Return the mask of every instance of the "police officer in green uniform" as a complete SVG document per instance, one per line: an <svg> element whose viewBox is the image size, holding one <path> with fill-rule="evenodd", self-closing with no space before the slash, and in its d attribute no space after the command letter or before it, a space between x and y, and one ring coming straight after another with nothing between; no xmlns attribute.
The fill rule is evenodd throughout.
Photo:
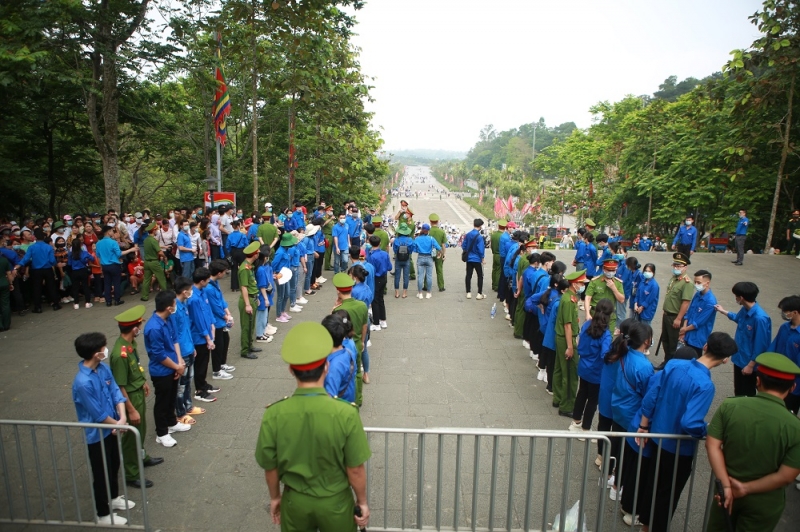
<svg viewBox="0 0 800 532"><path fill-rule="evenodd" d="M261 244L268 246L273 249L278 241L279 235L279 231L277 227L271 223L269 221L272 215L269 211L262 214L262 222L259 226L256 234Z"/></svg>
<svg viewBox="0 0 800 532"><path fill-rule="evenodd" d="M333 243L332 233L335 222L336 223L333 217L333 207L326 207L322 229L323 234L328 244L325 251L324 258L324 270L329 271L333 271L333 268L331 264L331 258Z"/></svg>
<svg viewBox="0 0 800 532"><path fill-rule="evenodd" d="M494 231L491 235L492 267L492 290L496 292L498 289L500 275L503 268L499 251L500 238L506 231L508 221L504 219L500 219L498 222L498 230Z"/></svg>
<svg viewBox="0 0 800 532"><path fill-rule="evenodd" d="M333 532L353 532L368 525L369 513L367 502L365 462L372 456L356 405L330 396L323 389L328 367L327 357L333 348L331 336L321 324L304 321L289 331L281 348L281 355L298 383L293 395L268 406L262 418L255 455L256 461L264 469L270 497L270 513L275 524L280 524L282 532L308 531ZM355 503L360 507L360 517L354 517ZM282 494L279 483L285 485Z"/></svg>
<svg viewBox="0 0 800 532"><path fill-rule="evenodd" d="M152 276L155 275L157 281L162 289L167 286L166 280L163 268L160 262L160 258L163 254L157 239L152 236L152 232L159 226L155 221L146 226L145 230L148 234L143 243L144 257L143 255L144 267L141 301L148 301Z"/></svg>
<svg viewBox="0 0 800 532"><path fill-rule="evenodd" d="M588 280L584 270L565 275L566 280L570 282L570 286L561 297L555 324L556 342L556 352L553 375L553 406L559 408L559 415L566 417L572 417L578 384L577 370L579 359L577 351L577 337L579 333L578 308L579 294L584 291L585 284Z"/></svg>
<svg viewBox="0 0 800 532"><path fill-rule="evenodd" d="M603 261L602 270L599 275L591 280L588 284L585 291L585 320L588 321L593 315L598 302L602 299L608 299L616 310L616 302L624 303L624 291L622 281L615 277L618 267L618 261L613 258L608 258ZM611 315L609 323L609 330L613 332L615 328L617 316L615 310Z"/></svg>
<svg viewBox="0 0 800 532"><path fill-rule="evenodd" d="M364 302L352 298L351 293L354 281L348 274L341 272L333 276L333 283L337 291L337 304L333 310L334 312L341 309L346 310L352 322L354 334L354 340L357 350L356 400L357 406L361 407L363 402L362 357L367 332L368 320L368 309Z"/></svg>
<svg viewBox="0 0 800 532"><path fill-rule="evenodd" d="M256 352L260 352L262 348L253 348L254 337L258 289L253 268L253 264L259 253L260 245L258 241L253 241L244 250L245 260L240 267L237 274L241 293L239 301L239 308L241 332L241 344L240 357L257 360Z"/></svg>
<svg viewBox="0 0 800 532"><path fill-rule="evenodd" d="M379 237L381 241L380 249L384 251L388 251L390 240L389 234L381 227L383 221L381 216L374 216L372 219L372 223L375 228L374 235Z"/></svg>
<svg viewBox="0 0 800 532"><path fill-rule="evenodd" d="M787 225L786 236L787 241L786 250L786 254L800 254L800 239L795 236L796 235L800 238L800 209L795 209L792 213L791 217Z"/></svg>
<svg viewBox="0 0 800 532"><path fill-rule="evenodd" d="M691 263L688 256L680 252L675 252L673 256L672 270L673 276L668 284L663 305L662 330L661 341L667 362L673 357L678 343L681 323L695 294L694 281L686 273L686 267Z"/></svg>
<svg viewBox="0 0 800 532"><path fill-rule="evenodd" d="M800 472L800 419L785 408L784 399L794 387L795 378L800 372L800 367L782 354L767 352L756 357L757 393L755 397L742 396L725 399L716 412L708 428L706 447L712 470L724 489L724 508L715 507L711 509L707 531L770 531L775 529L781 519L785 504L785 486L791 484ZM733 528L728 527L724 511L729 511Z"/></svg>
<svg viewBox="0 0 800 532"><path fill-rule="evenodd" d="M445 259L447 237L445 232L438 225L440 219L437 214L430 214L429 219L431 227L428 234L438 243L439 243L442 249L435 255L434 262L438 288L440 292L446 291L445 290L443 271L443 262ZM429 290L427 286L427 282L423 282L423 290Z"/></svg>
<svg viewBox="0 0 800 532"><path fill-rule="evenodd" d="M596 228L596 224L591 218L587 218L584 223L586 232L591 234L595 237L595 241L599 233L595 228Z"/></svg>
<svg viewBox="0 0 800 532"><path fill-rule="evenodd" d="M129 423L138 429L141 439L144 466L148 467L163 463L164 458L148 456L144 448L147 431L145 398L150 394L144 369L141 363L137 344L135 339L143 328L143 317L146 310L144 305L138 305L114 317L120 330L120 335L109 355L109 364L115 380L122 394L128 400L125 404L126 412ZM141 488L140 475L135 436L130 432L124 432L121 443L124 464L125 480L128 485L137 488ZM149 488L153 486L153 482L145 478L145 487Z"/></svg>

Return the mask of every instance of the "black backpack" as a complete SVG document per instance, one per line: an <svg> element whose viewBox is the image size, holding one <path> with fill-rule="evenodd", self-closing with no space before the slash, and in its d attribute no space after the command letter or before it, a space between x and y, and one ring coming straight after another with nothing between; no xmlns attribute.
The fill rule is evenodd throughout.
<svg viewBox="0 0 800 532"><path fill-rule="evenodd" d="M406 245L400 245L397 252L396 259L398 261L405 261L409 260L408 246Z"/></svg>

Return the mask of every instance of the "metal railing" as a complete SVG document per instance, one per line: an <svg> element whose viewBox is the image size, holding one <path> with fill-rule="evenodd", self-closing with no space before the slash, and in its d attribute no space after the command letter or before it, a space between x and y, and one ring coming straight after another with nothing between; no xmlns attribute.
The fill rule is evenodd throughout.
<svg viewBox="0 0 800 532"><path fill-rule="evenodd" d="M634 526L623 523L619 498L608 506L609 490L606 485L612 469L619 479L625 474L624 468L635 458L636 468L633 508L643 509L648 502L651 516L657 505L672 505L675 499L657 501L656 490L649 501L638 500L640 483L659 480L649 479L642 465L649 459L624 443L624 438L642 436L631 433L598 432L580 433L550 431L452 428L418 429L366 428L373 455L367 464L367 489L371 515L369 529L383 531L428 530L514 531L547 530L632 530ZM687 488L683 490L671 521L683 520L683 531L706 524L712 493L701 504L692 504L697 473L697 446L693 445L692 469ZM676 440L678 454L682 445L692 445L690 436L652 434L652 457L658 470L664 440ZM622 452L612 459L611 442L621 438ZM595 465L597 440L603 443L601 468ZM678 470L676 460L670 493L674 491ZM574 522L565 523L567 514L575 516ZM557 513L561 516L559 524L553 527Z"/></svg>
<svg viewBox="0 0 800 532"><path fill-rule="evenodd" d="M18 420L0 420L0 504L0 523L23 525L51 525L93 527L104 526L97 523L91 466L84 428L109 429L107 424ZM142 444L140 434L134 426L124 425L115 428L119 431L130 431L135 437L141 485L141 500L133 511L129 508L124 510L128 525L119 525L131 529L150 530L142 458ZM122 485L120 492L128 501L128 491L124 476L124 462L120 438L116 438L120 466L119 481ZM106 494L110 505L111 495L105 446L100 444L105 475ZM132 516L139 520L141 515L141 525L131 525Z"/></svg>

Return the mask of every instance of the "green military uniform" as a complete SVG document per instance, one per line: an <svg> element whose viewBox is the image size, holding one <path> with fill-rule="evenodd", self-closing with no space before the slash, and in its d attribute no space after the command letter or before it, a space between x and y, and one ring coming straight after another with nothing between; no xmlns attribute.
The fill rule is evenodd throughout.
<svg viewBox="0 0 800 532"><path fill-rule="evenodd" d="M398 225L402 223L407 223L408 227L412 228L412 235L413 233L413 229L415 226L413 220L413 215L406 212L401 212L398 218ZM409 260L409 280L415 280L416 278L415 269L413 260ZM407 208L407 201L406 206Z"/></svg>
<svg viewBox="0 0 800 532"><path fill-rule="evenodd" d="M729 475L741 482L750 482L776 472L783 465L800 470L800 420L788 410L780 398L766 392L759 391L755 397L734 397L725 399L715 413L708 427L708 436L722 442L726 470ZM780 521L785 505L785 489L782 487L772 491L752 494L734 500L731 517L733 529L740 531L759 531L774 530ZM788 381L800 372L800 368L786 357L777 353L764 353L755 358L758 365L785 373ZM723 509L714 505L710 512L707 531L728 531Z"/></svg>
<svg viewBox="0 0 800 532"><path fill-rule="evenodd" d="M602 274L594 278L589 282L585 291L585 297L591 297L590 311L590 315L593 315L598 302L603 299L607 299L611 302L614 309L610 317L609 324L609 330L613 332L615 328L617 316L616 313L617 300L612 289L605 283L606 277ZM624 293L623 283L615 277L613 279L615 287L620 294ZM611 259L610 261L616 264L616 260Z"/></svg>
<svg viewBox="0 0 800 532"><path fill-rule="evenodd" d="M257 236L262 240L264 245L270 246L274 240L278 237L279 231L277 227L265 220L269 220L269 213L264 213L264 219L263 223L259 225L257 232Z"/></svg>
<svg viewBox="0 0 800 532"><path fill-rule="evenodd" d="M363 404L362 355L364 348L364 340L362 336L363 326L368 323L368 310L365 303L351 297L343 300L341 304L333 309L335 311L342 309L347 311L352 322L354 334L353 339L356 345L357 351L356 399L356 403L359 407ZM352 287L354 283L350 276L342 272L334 275L333 282L336 289L343 288L347 289Z"/></svg>
<svg viewBox="0 0 800 532"><path fill-rule="evenodd" d="M665 360L670 360L674 355L678 343L679 329L673 328L673 323L680 311L680 308L683 301L691 301L695 294L694 281L685 273L680 276L672 276L668 284L663 305L662 328L662 333L661 340L665 355ZM678 252L673 254L673 261L688 265L691 261L682 253Z"/></svg>
<svg viewBox="0 0 800 532"><path fill-rule="evenodd" d="M355 532L354 501L346 469L361 466L370 458L371 453L357 408L353 404L329 396L323 387L297 388L292 396L268 406L262 418L255 454L256 462L267 471L277 471L279 480L284 484L280 512L282 531ZM291 365L306 365L325 360L334 344L327 330L318 323L304 321L289 331L281 349L282 358Z"/></svg>
<svg viewBox="0 0 800 532"><path fill-rule="evenodd" d="M142 459L146 461L150 459L144 450L144 444L147 432L145 394L146 375L140 360L136 341L128 342L123 338L119 337L110 351L109 356L109 365L117 385L126 392L129 404L137 411L140 417L140 423L136 426L140 434L143 451ZM140 476L135 436L130 432L123 432L121 444L126 482L139 480ZM116 316L115 320L123 326L130 326L137 323L141 324L146 309L144 305L138 305Z"/></svg>
<svg viewBox="0 0 800 532"><path fill-rule="evenodd" d="M595 229L596 225L595 222L591 219L587 218L584 223L587 228L587 232L592 234L594 237L596 242L596 239L599 233L600 232Z"/></svg>
<svg viewBox="0 0 800 532"><path fill-rule="evenodd" d="M332 219L329 218L324 221L322 228L322 231L324 236L328 243L325 250L324 259L324 269L332 271L331 259L333 244L332 232L334 223L333 224Z"/></svg>
<svg viewBox="0 0 800 532"><path fill-rule="evenodd" d="M257 303L256 299L258 291L254 270L251 263L244 261L238 270L238 279L240 290L243 286L247 288L247 292L250 297L250 303L252 310L251 314L246 313L246 303L244 297L240 294L238 306L239 308L241 332L241 345L240 356L248 358L251 352L254 336ZM251 242L243 251L246 256L258 252L260 247L259 242Z"/></svg>
<svg viewBox="0 0 800 532"><path fill-rule="evenodd" d="M428 219L432 222L430 231L429 229L429 234L436 242L440 244L442 251L436 253L434 260L437 281L437 285L440 292L445 290L443 271L443 264L445 253L447 238L446 234L443 229L434 224L434 222L438 223L439 219L439 216L435 214L431 214ZM423 290L429 290L427 286L427 282L423 282Z"/></svg>
<svg viewBox="0 0 800 532"><path fill-rule="evenodd" d="M379 237L381 242L380 249L388 252L390 238L388 233L380 227L383 221L381 216L374 216L372 222L375 227L374 235Z"/></svg>
<svg viewBox="0 0 800 532"><path fill-rule="evenodd" d="M522 339L524 335L524 324L525 320L524 301L524 292L520 290L520 294L515 309L515 314L513 322L513 333L515 338ZM516 269L517 279L521 279L525 271L530 265L527 258L528 254L526 248L520 255L520 259ZM517 286L514 286L514 291L516 291Z"/></svg>
<svg viewBox="0 0 800 532"><path fill-rule="evenodd" d="M794 254L794 252L800 253L800 240L793 235L800 235L800 217L793 217L788 220L787 229L789 236L787 243L786 254Z"/></svg>
<svg viewBox="0 0 800 532"><path fill-rule="evenodd" d="M143 253L144 268L141 301L147 301L149 297L151 281L152 276L155 276L161 290L167 289L166 278L162 267L160 261L161 248L156 238L149 234L158 225L153 221L145 230L148 234L143 243L144 255Z"/></svg>
<svg viewBox="0 0 800 532"><path fill-rule="evenodd" d="M495 231L491 234L492 267L491 277L492 279L492 290L496 292L498 290L499 280L502 269L502 264L499 249L500 238L505 232L505 225L500 225L501 230ZM504 220L498 223L505 223Z"/></svg>
<svg viewBox="0 0 800 532"><path fill-rule="evenodd" d="M578 384L577 370L579 359L577 351L577 337L580 331L578 317L578 307L579 295L567 289L561 297L555 324L556 340L556 351L553 374L553 406L557 405L561 413L572 415ZM573 355L568 361L565 356L567 344L564 327L567 323L571 324ZM568 275L564 278L571 282L585 282L585 269Z"/></svg>

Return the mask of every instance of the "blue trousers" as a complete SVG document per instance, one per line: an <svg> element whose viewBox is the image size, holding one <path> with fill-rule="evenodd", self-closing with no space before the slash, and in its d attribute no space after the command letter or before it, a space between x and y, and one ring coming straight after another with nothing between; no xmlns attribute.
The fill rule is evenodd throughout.
<svg viewBox="0 0 800 532"><path fill-rule="evenodd" d="M429 255L419 255L417 261L417 277L418 291L423 292L423 282L427 282L427 286L430 290L432 286L434 267L434 263L433 258Z"/></svg>

